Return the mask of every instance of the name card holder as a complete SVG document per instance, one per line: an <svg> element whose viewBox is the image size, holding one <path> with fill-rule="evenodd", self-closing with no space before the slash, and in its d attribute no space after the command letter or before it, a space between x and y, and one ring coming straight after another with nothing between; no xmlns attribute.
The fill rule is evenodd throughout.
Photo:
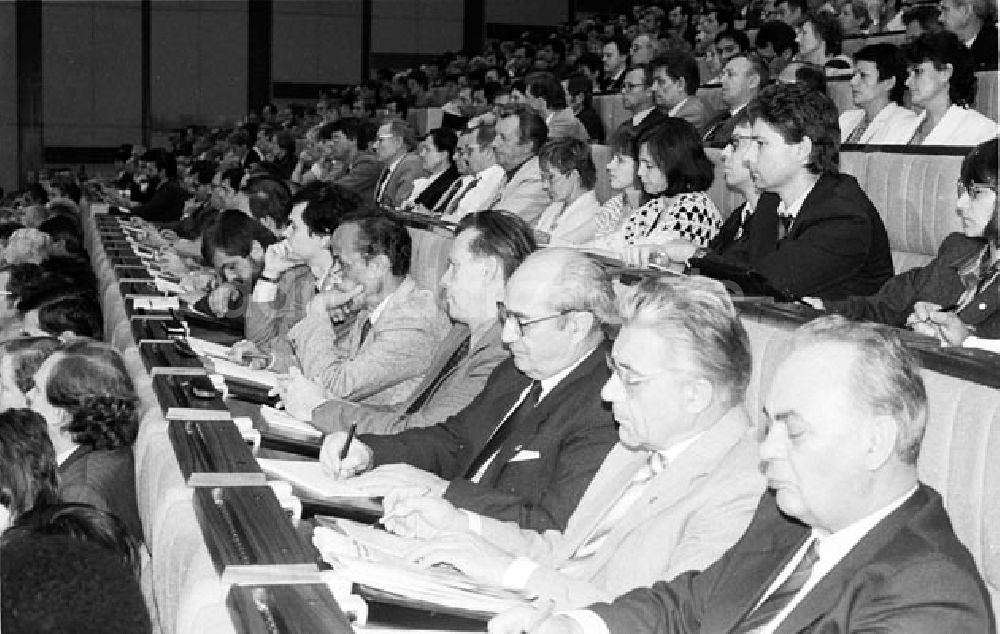
<svg viewBox="0 0 1000 634"><path fill-rule="evenodd" d="M215 568L224 583L248 584L255 583L316 583L320 578L314 550L294 528L271 488L267 486L246 486L242 487L230 487L194 488L195 509L203 535Z"/></svg>
<svg viewBox="0 0 1000 634"><path fill-rule="evenodd" d="M161 295L155 297L149 296L124 298L124 304L126 315L133 319L138 318L172 318L174 312L178 310L180 305L177 297L166 297Z"/></svg>
<svg viewBox="0 0 1000 634"><path fill-rule="evenodd" d="M152 384L163 414L169 420L231 420L231 415L220 395L207 376L186 376L161 374L153 377Z"/></svg>
<svg viewBox="0 0 1000 634"><path fill-rule="evenodd" d="M153 283L154 277L145 267L137 267L117 266L114 272L119 282L130 282Z"/></svg>
<svg viewBox="0 0 1000 634"><path fill-rule="evenodd" d="M266 478L253 456L250 448L235 425L229 421L176 421L169 421L168 435L173 446L182 473L188 486L193 487L238 486L266 486Z"/></svg>
<svg viewBox="0 0 1000 634"><path fill-rule="evenodd" d="M237 632L241 634L312 634L320 632L334 634L350 633L354 631L333 595L325 584L313 584L232 586L227 597L227 605Z"/></svg>
<svg viewBox="0 0 1000 634"><path fill-rule="evenodd" d="M139 350L144 365L147 371L151 376L162 375L180 375L191 376L206 375L207 371L198 356L183 339L164 342L145 342L139 344Z"/></svg>
<svg viewBox="0 0 1000 634"><path fill-rule="evenodd" d="M180 321L168 313L140 315L133 316L131 320L131 328L133 336L138 345L147 342L172 343L174 337L181 337L186 336L186 330Z"/></svg>

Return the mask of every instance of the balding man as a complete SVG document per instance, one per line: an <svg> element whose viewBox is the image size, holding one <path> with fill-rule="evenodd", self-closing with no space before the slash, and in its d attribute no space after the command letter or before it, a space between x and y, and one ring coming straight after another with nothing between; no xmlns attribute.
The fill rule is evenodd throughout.
<svg viewBox="0 0 1000 634"><path fill-rule="evenodd" d="M374 203L379 207L398 208L410 197L415 179L423 176L424 171L420 157L413 153L416 143L414 135L408 124L395 118L379 127L375 143L376 156L385 166L378 179L374 192Z"/></svg>
<svg viewBox="0 0 1000 634"><path fill-rule="evenodd" d="M440 281L447 311L455 326L438 348L422 382L406 401L393 407L365 406L338 399L328 401L312 411L312 423L324 432L347 430L354 422L359 433L391 434L407 429L426 427L439 423L463 409L481 392L494 369L509 356L501 341L501 326L498 320L496 304L503 300L506 281L513 272L535 248L534 233L519 217L501 212L485 211L467 215L461 219L449 253L448 266Z"/></svg>
<svg viewBox="0 0 1000 634"><path fill-rule="evenodd" d="M348 435L341 431L327 436L320 457L330 472L345 477L379 467L353 481L375 493L384 493L402 486L419 487L434 495L441 495L458 507L535 530L563 529L594 475L617 438L612 416L601 401L600 390L610 375L605 358L609 348L602 331L602 323L614 319L613 293L608 275L598 263L575 250L552 248L531 255L514 273L507 284L504 302L497 304L503 339L514 357L494 370L482 394L466 408L441 424L388 436L361 435L351 444L345 460L338 457Z"/></svg>
<svg viewBox="0 0 1000 634"><path fill-rule="evenodd" d="M955 536L939 493L919 482L916 464L927 413L926 393L916 362L890 328L827 316L801 328L792 341L791 351L779 366L766 399L760 453L769 486L746 533L722 558L704 571L686 573L671 581L633 590L609 604L597 604L584 611L560 615L534 631L552 634L559 632L769 632L904 632L915 634L946 632L984 633L996 631L990 600L971 555ZM496 626L491 631L514 631Z"/></svg>
<svg viewBox="0 0 1000 634"><path fill-rule="evenodd" d="M749 340L724 286L715 280L692 276L646 280L629 291L621 301L623 325L610 357L613 373L601 392L619 423L619 440L601 466L563 532L520 530L510 523L482 518L479 535L443 536L441 532L466 529L466 515L438 498L422 496L387 500L388 529L430 539L415 555L424 563L446 563L487 582L523 588L533 595L556 600L559 608L580 607L683 572L707 567L741 536L765 487L742 399L752 370Z"/></svg>
<svg viewBox="0 0 1000 634"><path fill-rule="evenodd" d="M704 126L703 140L706 147L724 148L732 137L736 123L745 111L747 104L759 94L760 89L768 83L768 68L759 57L752 57L740 53L727 62L721 74L721 97L726 109L718 114Z"/></svg>
<svg viewBox="0 0 1000 634"><path fill-rule="evenodd" d="M532 226L551 201L542 179L537 155L548 134L548 129L544 120L537 114L528 110L523 110L516 113L501 117L496 125L493 145L496 161L506 172L506 183L501 190L499 198L490 208L515 213Z"/></svg>

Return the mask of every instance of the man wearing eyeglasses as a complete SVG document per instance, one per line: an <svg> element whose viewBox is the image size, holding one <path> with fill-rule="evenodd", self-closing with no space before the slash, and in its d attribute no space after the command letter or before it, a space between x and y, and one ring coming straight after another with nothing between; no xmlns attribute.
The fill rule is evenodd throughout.
<svg viewBox="0 0 1000 634"><path fill-rule="evenodd" d="M631 66L627 72L621 85L622 103L625 110L631 114L631 118L621 124L630 126L638 138L662 122L667 116L657 108L654 100L653 81L653 75L651 67L645 64Z"/></svg>
<svg viewBox="0 0 1000 634"><path fill-rule="evenodd" d="M489 208L498 198L504 184L505 174L504 168L498 165L493 144L496 134L495 127L487 124L481 124L461 136L460 150L469 172L453 184L451 191L447 192L437 208L442 214L442 219L457 221L468 214Z"/></svg>
<svg viewBox="0 0 1000 634"><path fill-rule="evenodd" d="M441 424L388 436L359 435L349 446L345 458L339 458L348 436L342 431L326 437L320 459L335 477L349 477L375 469L351 481L378 496L403 487L417 487L427 494L441 496L460 508L536 530L562 530L598 468L617 438L613 418L600 399L600 390L610 375L604 359L608 349L601 325L615 320L613 291L606 271L596 261L575 250L551 248L531 255L511 276L498 311L502 339L513 356L493 372L483 393L466 408Z"/></svg>
<svg viewBox="0 0 1000 634"><path fill-rule="evenodd" d="M421 564L447 563L484 582L524 589L530 594L555 600L560 609L581 607L689 570L701 570L715 560L742 535L764 488L754 439L746 433L749 423L742 403L752 367L748 338L723 284L701 276L646 280L621 299L623 325L607 361L613 373L601 391L619 423L619 440L599 469L564 531L539 532L513 528L510 523L481 518L478 533L467 531L467 515L439 498L393 494L386 500L387 528L402 535L428 538L415 555Z"/></svg>

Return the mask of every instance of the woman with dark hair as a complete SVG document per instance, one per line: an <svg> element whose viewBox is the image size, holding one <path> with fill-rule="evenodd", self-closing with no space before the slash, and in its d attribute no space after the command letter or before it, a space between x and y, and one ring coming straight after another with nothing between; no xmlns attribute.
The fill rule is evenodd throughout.
<svg viewBox="0 0 1000 634"><path fill-rule="evenodd" d="M856 296L836 301L807 300L813 305L854 319L875 321L898 327L908 325L919 332L942 337L950 343L961 343L974 327L977 336L994 339L1000 338L1000 315L995 298L1000 291L1000 234L997 221L998 141L994 138L974 148L964 160L957 185L959 193L957 211L964 229L950 235L943 241L935 258L924 267L912 269L890 279L871 297ZM948 331L964 331L964 335L947 337L941 324L949 322Z"/></svg>
<svg viewBox="0 0 1000 634"><path fill-rule="evenodd" d="M552 203L544 209L535 226L536 234L544 243L546 238L549 245L572 245L584 243L593 237L596 229L595 217L601 206L594 192L596 181L596 170L591 155L590 145L584 141L570 138L553 139L543 145L539 153L539 164L542 181Z"/></svg>
<svg viewBox="0 0 1000 634"><path fill-rule="evenodd" d="M13 408L27 408L27 394L33 383L33 376L40 366L61 344L55 337L41 336L13 338L0 343L0 412Z"/></svg>
<svg viewBox="0 0 1000 634"><path fill-rule="evenodd" d="M916 120L909 144L969 146L983 142L997 135L997 123L971 108L975 98L977 85L972 54L956 35L947 31L933 33L925 33L903 47L903 54L907 61L908 75L906 86L910 89L913 105L924 110Z"/></svg>
<svg viewBox="0 0 1000 634"><path fill-rule="evenodd" d="M114 514L125 523L136 539L143 537L136 502L132 446L138 433L138 398L132 381L118 352L105 344L81 340L67 344L48 358L35 374L33 387L28 396L29 405L44 417L59 461L60 483L59 494L62 501L88 503Z"/></svg>
<svg viewBox="0 0 1000 634"><path fill-rule="evenodd" d="M37 413L27 409L9 409L0 413L0 532L12 524L23 514L35 507L56 503L58 489L56 455L47 432L44 419Z"/></svg>
<svg viewBox="0 0 1000 634"><path fill-rule="evenodd" d="M719 231L722 223L721 214L706 193L713 180L714 168L704 151L699 134L691 124L679 118L669 117L639 140L638 164L637 173L644 190L652 199L629 216L623 224L619 249L624 255L633 249L646 250L675 239L684 239L705 248Z"/></svg>
<svg viewBox="0 0 1000 634"><path fill-rule="evenodd" d="M595 216L595 237L585 246L597 249L620 248L620 241L616 247L616 237L620 235L623 223L648 200L637 175L638 157L638 137L632 126L619 126L610 139L611 158L605 167L608 171L610 188L617 193L605 202Z"/></svg>

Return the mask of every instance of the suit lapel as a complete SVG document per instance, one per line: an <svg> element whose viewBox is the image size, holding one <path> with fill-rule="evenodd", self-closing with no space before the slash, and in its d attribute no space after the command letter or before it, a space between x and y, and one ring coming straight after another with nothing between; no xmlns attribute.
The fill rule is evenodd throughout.
<svg viewBox="0 0 1000 634"><path fill-rule="evenodd" d="M905 526L916 512L930 502L926 492L921 486L907 501L878 524L808 592L778 627L775 634L799 632L824 615L829 613L834 605L840 601L845 591L860 569L874 560L876 556Z"/></svg>
<svg viewBox="0 0 1000 634"><path fill-rule="evenodd" d="M591 377L597 362L604 363L604 355L607 349L607 341L603 342L564 379L547 394L517 429L512 431L511 436L498 452L481 480L482 483L492 482L498 477L507 463L527 441L534 437L552 412L563 404L567 393L576 393L581 388L576 384Z"/></svg>
<svg viewBox="0 0 1000 634"><path fill-rule="evenodd" d="M83 459L86 455L92 451L91 447L84 445L80 445L75 449L59 467L58 470L61 473L65 472L75 463Z"/></svg>

